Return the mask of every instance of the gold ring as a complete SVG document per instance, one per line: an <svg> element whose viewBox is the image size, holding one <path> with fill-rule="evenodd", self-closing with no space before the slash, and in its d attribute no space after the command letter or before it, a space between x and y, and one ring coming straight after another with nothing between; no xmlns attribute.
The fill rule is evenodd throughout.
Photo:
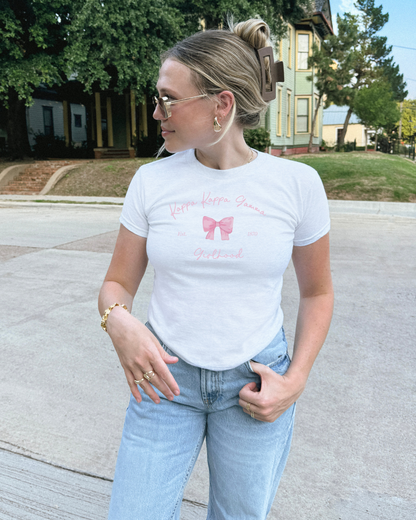
<svg viewBox="0 0 416 520"><path fill-rule="evenodd" d="M251 412L251 417L254 418L254 412Z"/></svg>
<svg viewBox="0 0 416 520"><path fill-rule="evenodd" d="M134 382L136 385L140 385L144 380L144 378L143 378L139 380L134 380Z"/></svg>
<svg viewBox="0 0 416 520"><path fill-rule="evenodd" d="M249 413L250 411L250 409L251 403L247 403L246 405L246 409Z"/></svg>
<svg viewBox="0 0 416 520"><path fill-rule="evenodd" d="M143 377L149 381L154 377L155 377L156 374L155 374L153 370L149 371L143 374Z"/></svg>

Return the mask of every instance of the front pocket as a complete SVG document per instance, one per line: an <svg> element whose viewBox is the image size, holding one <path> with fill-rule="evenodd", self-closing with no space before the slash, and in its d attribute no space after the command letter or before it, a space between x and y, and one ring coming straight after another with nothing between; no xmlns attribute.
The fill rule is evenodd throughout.
<svg viewBox="0 0 416 520"><path fill-rule="evenodd" d="M282 328L268 346L250 360L245 363L246 367L250 372L254 372L251 365L251 361L257 362L267 366L277 373L283 375L287 370L290 364L290 358L288 354L287 343L283 328Z"/></svg>

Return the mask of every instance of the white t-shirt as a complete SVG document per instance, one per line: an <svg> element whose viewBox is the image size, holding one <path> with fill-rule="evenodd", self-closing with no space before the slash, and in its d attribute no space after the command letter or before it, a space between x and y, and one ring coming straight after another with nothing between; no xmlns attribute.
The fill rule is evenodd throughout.
<svg viewBox="0 0 416 520"><path fill-rule="evenodd" d="M155 270L154 285L148 313L149 322L163 342L180 357L192 365L212 370L231 369L252 358L267 346L282 326L283 314L280 305L283 274L290 260L293 246L303 246L313 243L328 232L330 225L328 205L322 182L316 171L304 164L261 153L250 164L227 170L211 169L198 162L192 149L140 167L131 183L125 201L120 221L128 230L147 239L147 254Z"/></svg>

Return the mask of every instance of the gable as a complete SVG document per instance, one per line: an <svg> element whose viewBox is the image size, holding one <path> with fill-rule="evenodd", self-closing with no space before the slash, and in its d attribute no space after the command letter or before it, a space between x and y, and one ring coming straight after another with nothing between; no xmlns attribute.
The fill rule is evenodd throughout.
<svg viewBox="0 0 416 520"><path fill-rule="evenodd" d="M332 29L332 18L330 4L329 0L315 0L315 12L321 12L325 17L328 22L331 26Z"/></svg>

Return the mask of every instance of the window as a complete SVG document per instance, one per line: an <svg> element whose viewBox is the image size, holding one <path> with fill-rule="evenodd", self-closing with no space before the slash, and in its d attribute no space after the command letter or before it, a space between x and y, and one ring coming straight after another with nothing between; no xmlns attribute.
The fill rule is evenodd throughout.
<svg viewBox="0 0 416 520"><path fill-rule="evenodd" d="M309 108L310 98L306 97L298 97L297 100L296 124L296 133L309 133L309 123L310 117L309 112L310 112Z"/></svg>
<svg viewBox="0 0 416 520"><path fill-rule="evenodd" d="M289 90L287 93L287 125L286 127L287 137L290 137L291 135L291 93Z"/></svg>
<svg viewBox="0 0 416 520"><path fill-rule="evenodd" d="M315 123L314 132L314 137L319 137L319 121L320 117L319 116L319 112L318 112ZM315 112L319 101L319 97L317 96L315 96L315 103L314 110Z"/></svg>
<svg viewBox="0 0 416 520"><path fill-rule="evenodd" d="M53 108L51 107L45 107L44 105L43 109L44 131L44 135L47 136L52 136L54 135L53 114Z"/></svg>
<svg viewBox="0 0 416 520"><path fill-rule="evenodd" d="M291 26L289 24L288 29L288 67L291 68L292 68L292 35L293 31Z"/></svg>
<svg viewBox="0 0 416 520"><path fill-rule="evenodd" d="M309 33L298 33L297 38L297 70L308 70L309 45Z"/></svg>
<svg viewBox="0 0 416 520"><path fill-rule="evenodd" d="M282 118L281 120L282 112L282 89L278 87L276 94L277 110L276 131L276 135L278 136L282 136L281 127Z"/></svg>
<svg viewBox="0 0 416 520"><path fill-rule="evenodd" d="M82 128L82 115L80 114L74 114L74 126L78 128Z"/></svg>

